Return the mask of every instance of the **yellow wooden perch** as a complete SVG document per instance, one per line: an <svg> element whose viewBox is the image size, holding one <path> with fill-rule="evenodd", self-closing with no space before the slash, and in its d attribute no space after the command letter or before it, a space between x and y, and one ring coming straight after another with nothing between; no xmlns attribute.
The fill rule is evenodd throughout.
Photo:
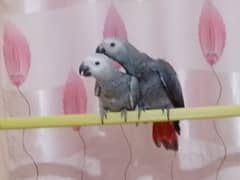
<svg viewBox="0 0 240 180"><path fill-rule="evenodd" d="M83 114L81 115L74 115L52 116L48 116L42 117L44 116L34 117L18 117L4 118L0 118L0 130L15 129L37 128L54 127L59 127L82 126L101 125L101 121L98 114ZM170 109L170 121L179 120L209 119L227 118L234 117L240 117L240 105L234 105L230 106L214 106L204 107L184 108ZM150 110L141 113L141 118L142 119L138 120L138 114L135 110L128 113L128 117L126 122L120 117L120 113L109 113L108 117L105 121L104 125L122 124L126 123L147 122L149 123L159 121L160 122L168 121L166 113L162 114L161 110Z"/></svg>

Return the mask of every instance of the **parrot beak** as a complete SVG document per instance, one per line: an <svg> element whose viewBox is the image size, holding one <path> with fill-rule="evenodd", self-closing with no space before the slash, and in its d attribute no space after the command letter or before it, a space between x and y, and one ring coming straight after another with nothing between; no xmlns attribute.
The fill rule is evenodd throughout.
<svg viewBox="0 0 240 180"><path fill-rule="evenodd" d="M80 75L83 74L83 76L87 76L85 77L90 76L91 76L90 68L82 63L80 66L79 71Z"/></svg>
<svg viewBox="0 0 240 180"><path fill-rule="evenodd" d="M96 50L96 54L97 53L105 54L106 52L105 48L101 45L99 45Z"/></svg>

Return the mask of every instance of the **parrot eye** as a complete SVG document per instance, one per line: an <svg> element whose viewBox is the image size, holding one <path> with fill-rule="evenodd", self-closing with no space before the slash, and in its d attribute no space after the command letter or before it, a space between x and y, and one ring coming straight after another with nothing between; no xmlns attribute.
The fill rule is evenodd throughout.
<svg viewBox="0 0 240 180"><path fill-rule="evenodd" d="M101 63L97 61L96 60L95 65L99 65Z"/></svg>
<svg viewBox="0 0 240 180"><path fill-rule="evenodd" d="M109 44L111 45L109 46L114 47L115 45L115 43L113 42Z"/></svg>

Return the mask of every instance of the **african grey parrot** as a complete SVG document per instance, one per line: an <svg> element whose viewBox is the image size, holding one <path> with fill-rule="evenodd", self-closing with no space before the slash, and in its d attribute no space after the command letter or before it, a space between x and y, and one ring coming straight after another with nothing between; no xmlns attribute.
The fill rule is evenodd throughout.
<svg viewBox="0 0 240 180"><path fill-rule="evenodd" d="M99 99L99 106L102 123L105 116L107 118L107 111L116 112L121 112L121 115L126 119L127 110L134 110L136 107L137 101L139 98L139 88L137 78L136 78L125 73L118 71L115 67L115 63L106 56L102 54L94 54L87 57L80 66L79 72L85 76L91 76L96 79L95 88L95 94Z"/></svg>
<svg viewBox="0 0 240 180"><path fill-rule="evenodd" d="M164 60L160 59L155 60L146 54L139 51L131 44L126 40L122 40L115 38L108 38L103 40L96 50L97 53L102 53L121 64L128 74L137 78L139 82L140 92L140 98L138 104L139 108L143 110L152 109L167 109L169 113L169 108L178 107L184 107L184 101L181 86L176 73L172 66ZM174 122L169 122L153 123L153 129L152 133L153 139L157 147L160 147L161 143L163 144L165 148L177 151L178 149L178 143L177 134L181 135L180 134L180 128L179 121Z"/></svg>

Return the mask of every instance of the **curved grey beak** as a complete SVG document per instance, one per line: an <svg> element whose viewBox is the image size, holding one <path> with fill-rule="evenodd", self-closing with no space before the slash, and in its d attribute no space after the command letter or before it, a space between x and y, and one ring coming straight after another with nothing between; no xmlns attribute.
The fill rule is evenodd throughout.
<svg viewBox="0 0 240 180"><path fill-rule="evenodd" d="M105 54L106 50L105 49L102 45L99 45L96 50L96 54L97 53Z"/></svg>
<svg viewBox="0 0 240 180"><path fill-rule="evenodd" d="M90 68L87 66L83 64L85 63L82 63L79 68L79 71L80 75L87 76L91 76Z"/></svg>

